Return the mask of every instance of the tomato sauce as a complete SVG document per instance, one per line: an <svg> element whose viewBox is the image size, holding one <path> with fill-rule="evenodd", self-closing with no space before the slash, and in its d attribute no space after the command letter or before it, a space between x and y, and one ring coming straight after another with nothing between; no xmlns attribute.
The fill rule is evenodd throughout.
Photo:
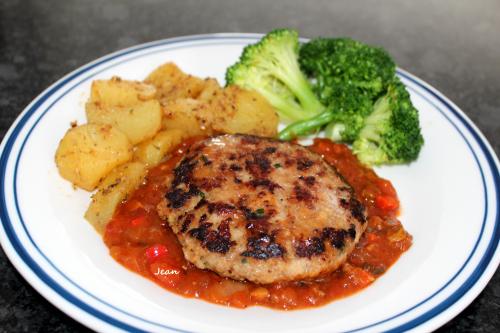
<svg viewBox="0 0 500 333"><path fill-rule="evenodd" d="M259 285L254 283L237 281L222 277L211 271L199 269L185 260L179 243L174 233L157 215L156 207L165 192L164 176L172 170L188 148L197 139L191 139L178 146L168 160L149 171L146 182L118 207L113 218L108 224L105 232L104 239L112 257L127 268L157 283L167 289L182 296L198 298L214 303L240 308L257 305L286 310L312 307L322 305L336 299L350 295L368 286L397 260L399 256L411 246L412 238L404 229L397 219L399 204L396 192L390 182L377 176L374 171L361 165L346 145L334 143L325 139L316 139L310 149L319 154L339 171L355 190L358 198L368 209L368 226L356 247L341 268L328 275L319 277L314 280Z"/></svg>

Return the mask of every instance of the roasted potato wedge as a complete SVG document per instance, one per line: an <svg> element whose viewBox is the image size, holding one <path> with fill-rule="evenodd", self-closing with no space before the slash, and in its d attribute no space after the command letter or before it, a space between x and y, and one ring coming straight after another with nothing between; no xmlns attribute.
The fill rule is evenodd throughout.
<svg viewBox="0 0 500 333"><path fill-rule="evenodd" d="M194 76L186 74L173 63L167 63L157 68L146 78L145 82L154 85L157 90L156 98L162 101L169 101L181 98L197 98L203 89L204 87L204 80Z"/></svg>
<svg viewBox="0 0 500 333"><path fill-rule="evenodd" d="M273 137L277 134L277 129L279 121L279 117L274 109L265 98L256 92L242 89L236 86L229 86L222 91L224 92L211 102L211 109L218 110L214 115L212 123L212 127L215 132L233 134L237 133Z"/></svg>
<svg viewBox="0 0 500 333"><path fill-rule="evenodd" d="M134 153L134 159L143 163L150 167L152 167L160 163L163 158L186 138L186 134L184 131L177 129L169 129L158 132L153 138L138 145Z"/></svg>
<svg viewBox="0 0 500 333"><path fill-rule="evenodd" d="M209 102L213 100L222 94L223 90L223 89L219 84L217 80L212 78L208 78L204 80L204 86L197 99L201 101Z"/></svg>
<svg viewBox="0 0 500 333"><path fill-rule="evenodd" d="M129 106L105 106L99 103L94 103L90 102L86 104L86 115L88 123L109 124L114 126L127 135L132 144L136 144L152 137L161 129L162 111L158 100L149 100L149 101L137 103Z"/></svg>
<svg viewBox="0 0 500 333"><path fill-rule="evenodd" d="M55 159L60 175L75 185L86 190L91 191L96 187L100 180L108 174L115 167L128 161L132 158L132 147L126 135L116 128L108 124L86 124L69 129L60 142L56 152Z"/></svg>
<svg viewBox="0 0 500 333"><path fill-rule="evenodd" d="M277 133L279 118L273 107L268 103L266 99L256 92L242 89L236 86L231 86L223 89L219 89L214 84L199 96L204 99L177 99L163 105L164 116L162 124L162 129L179 129L185 131L189 136L202 135L210 135L214 133L226 133L231 134L238 133L274 137Z"/></svg>
<svg viewBox="0 0 500 333"><path fill-rule="evenodd" d="M106 225L112 217L118 204L126 199L128 195L142 183L147 170L145 164L138 162L129 162L117 167L106 176L99 185L98 190L92 197L92 200L85 214L85 217L101 235L104 232Z"/></svg>
<svg viewBox="0 0 500 333"><path fill-rule="evenodd" d="M214 115L214 111L208 103L190 98L183 99L176 99L166 104L162 105L164 116L162 122L162 129L177 129L183 131L186 135L188 137L200 135L209 135L213 133L212 128L212 123Z"/></svg>
<svg viewBox="0 0 500 333"><path fill-rule="evenodd" d="M156 97L156 89L154 85L149 84L137 81L133 81L123 80L118 77L114 77L109 80L96 80L92 82L89 102L110 106L128 106L152 99Z"/></svg>

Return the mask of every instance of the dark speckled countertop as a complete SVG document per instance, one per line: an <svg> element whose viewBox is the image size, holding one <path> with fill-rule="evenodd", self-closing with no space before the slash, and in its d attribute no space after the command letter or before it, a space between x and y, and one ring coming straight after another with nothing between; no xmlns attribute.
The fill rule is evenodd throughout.
<svg viewBox="0 0 500 333"><path fill-rule="evenodd" d="M276 27L288 26L298 29L305 38L321 35L336 36L348 36L385 47L394 57L399 65L437 88L464 110L486 136L498 155L500 150L500 1L493 1L304 1L300 0L248 1L240 0L192 1L127 0L87 1L28 1L0 0L0 138L5 133L22 109L46 87L68 72L98 57L122 48L149 41L181 35L222 32L266 32ZM37 293L17 272L0 250L0 332L79 332L88 330L58 310ZM493 278L477 299L458 316L438 330L444 332L500 332L500 274L497 270Z"/></svg>

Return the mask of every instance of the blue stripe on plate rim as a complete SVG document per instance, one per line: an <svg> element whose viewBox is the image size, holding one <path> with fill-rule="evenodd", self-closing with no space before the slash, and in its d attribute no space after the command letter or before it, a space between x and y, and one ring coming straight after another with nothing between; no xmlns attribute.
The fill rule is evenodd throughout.
<svg viewBox="0 0 500 333"><path fill-rule="evenodd" d="M0 179L5 179L6 169L12 147L25 124L47 99L73 80L92 69L112 60L140 51L161 46L169 46L168 49L187 47L191 46L188 42L193 42L197 45L208 40L207 44L220 43L224 42L233 44L240 40L244 44L254 41L263 36L260 34L207 34L173 38L140 45L113 53L86 65L67 75L50 87L37 98L26 109L6 136L0 158ZM438 315L459 300L480 278L490 262L498 246L500 236L499 227L500 221L498 208L500 204L499 189L500 179L499 170L494 157L485 141L461 112L443 97L411 75L398 69L398 75L410 81L434 97L463 124L479 146L486 159L492 175L495 187L497 212L494 229L486 250L478 265L462 285L455 290L452 294L431 309L399 326L390 330L396 332L408 330L424 323ZM67 290L42 269L26 250L17 236L7 212L5 196L5 187L0 188L1 202L0 218L10 244L30 270L48 287L54 291L66 301L107 324L126 331L145 332L143 330L117 319L86 303ZM471 145L459 128L438 105L417 90L409 87L414 92L418 94L430 103L449 121L462 137L473 154L481 174L485 194L485 212L480 234L471 253L459 271L442 287L426 299L408 309L381 321L349 331L351 332L362 330L386 323L419 307L433 298L448 286L458 276L474 254L483 234L488 213L488 195L483 172L477 156ZM176 331L186 332L180 329L153 322L136 316L109 304L77 285L61 272L40 250L29 234L18 206L16 184L14 180L14 194L16 209L23 228L32 244L40 254L63 278L95 300L121 313L149 324ZM17 168L23 148L30 134L40 120L58 100L85 80L108 68L107 67L79 81L61 95L46 108L35 122L24 139L17 158L14 173L15 180L17 176ZM165 51L166 47L159 50L154 50L146 54ZM126 61L146 55L141 54L136 57L126 59Z"/></svg>

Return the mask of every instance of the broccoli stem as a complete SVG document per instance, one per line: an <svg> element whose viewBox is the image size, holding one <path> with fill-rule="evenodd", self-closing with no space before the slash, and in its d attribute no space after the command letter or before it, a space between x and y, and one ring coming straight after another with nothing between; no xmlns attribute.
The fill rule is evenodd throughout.
<svg viewBox="0 0 500 333"><path fill-rule="evenodd" d="M292 120L299 120L311 117L324 110L324 107L318 99L312 90L310 84L304 74L302 73L298 63L297 57L292 48L284 48L276 50L273 56L263 60L266 65L261 67L269 69L271 73L291 91L298 102L297 106L285 100L282 100L278 97L269 96L270 94L265 94L266 88L262 89L266 97L271 99L271 104L289 114L286 116Z"/></svg>
<svg viewBox="0 0 500 333"><path fill-rule="evenodd" d="M283 73L278 74L278 76L289 88L297 98L304 109L308 113L307 117L311 117L319 113L324 110L324 107L318 99L312 90L310 84L301 70L298 64L297 57L292 51L288 51L282 62L286 65L283 69Z"/></svg>
<svg viewBox="0 0 500 333"><path fill-rule="evenodd" d="M337 142L342 141L342 134L344 131L346 126L344 124L340 123L331 122L325 129L325 136L333 141Z"/></svg>
<svg viewBox="0 0 500 333"><path fill-rule="evenodd" d="M391 116L390 102L388 97L385 95L377 100L374 105L373 111L365 120L365 124L363 128L360 132L358 137L368 140L378 142L380 141L380 131L384 131Z"/></svg>
<svg viewBox="0 0 500 333"><path fill-rule="evenodd" d="M329 110L327 110L311 118L293 123L289 125L278 134L278 139L288 141L300 136L308 134L331 122L334 118L334 113Z"/></svg>
<svg viewBox="0 0 500 333"><path fill-rule="evenodd" d="M292 121L296 121L304 118L304 110L294 101L287 100L271 92L265 88L261 87L253 88L268 100L268 102L277 109L279 114L285 118Z"/></svg>

